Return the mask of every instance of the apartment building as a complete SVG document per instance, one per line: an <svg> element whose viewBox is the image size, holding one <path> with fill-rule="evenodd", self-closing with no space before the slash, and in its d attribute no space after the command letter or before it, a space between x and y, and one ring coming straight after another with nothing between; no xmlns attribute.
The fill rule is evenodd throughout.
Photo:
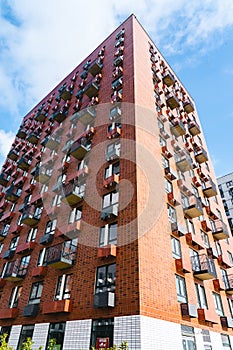
<svg viewBox="0 0 233 350"><path fill-rule="evenodd" d="M225 175L218 178L217 179L219 189L222 199L224 207L231 231L232 234L233 230L233 173L230 173Z"/></svg>
<svg viewBox="0 0 233 350"><path fill-rule="evenodd" d="M92 346L102 349L127 340L130 350L167 349L185 350L198 349L231 349L233 345L233 287L232 260L233 244L213 169L193 99L134 15L131 15L57 86L24 117L0 174L0 241L0 294L1 298L0 315L1 332L9 333L9 343L18 350L26 337L32 337L34 349L40 346L46 349L49 339L56 338L56 349L71 350L88 350Z"/></svg>

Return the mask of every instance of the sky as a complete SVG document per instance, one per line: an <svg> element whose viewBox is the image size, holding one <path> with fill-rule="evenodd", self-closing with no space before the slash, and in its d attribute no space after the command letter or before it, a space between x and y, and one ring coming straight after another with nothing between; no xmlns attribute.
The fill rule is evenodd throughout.
<svg viewBox="0 0 233 350"><path fill-rule="evenodd" d="M91 0L87 1L75 0L0 0L0 167L7 154L23 117L90 53L118 26L133 12L149 35L179 77L194 99L217 177L233 171L232 133L233 125L233 0L133 0Z"/></svg>

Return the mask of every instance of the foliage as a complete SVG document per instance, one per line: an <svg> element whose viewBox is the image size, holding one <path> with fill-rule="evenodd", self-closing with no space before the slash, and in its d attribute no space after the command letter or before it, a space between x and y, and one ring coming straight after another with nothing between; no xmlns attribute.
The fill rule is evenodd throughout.
<svg viewBox="0 0 233 350"><path fill-rule="evenodd" d="M14 350L13 347L11 347L8 343L6 339L7 339L8 334L4 333L3 335L0 335L0 350Z"/></svg>
<svg viewBox="0 0 233 350"><path fill-rule="evenodd" d="M53 338L49 340L49 342L47 350L53 350L55 345L56 345L56 340L57 339Z"/></svg>

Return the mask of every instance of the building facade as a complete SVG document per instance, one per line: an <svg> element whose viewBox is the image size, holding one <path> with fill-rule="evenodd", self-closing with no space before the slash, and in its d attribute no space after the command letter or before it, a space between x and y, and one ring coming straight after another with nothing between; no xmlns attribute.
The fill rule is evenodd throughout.
<svg viewBox="0 0 233 350"><path fill-rule="evenodd" d="M224 207L231 231L232 233L233 231L233 172L218 178L217 180L219 189L222 199Z"/></svg>
<svg viewBox="0 0 233 350"><path fill-rule="evenodd" d="M26 337L32 337L35 349L41 346L46 349L49 339L56 338L58 350L88 350L92 346L102 349L127 340L130 350L161 349L201 349L231 349L233 345L233 319L232 239L229 233L226 216L216 184L216 180L193 100L185 88L135 17L133 14L123 23L53 90L24 117L0 174L1 194L1 229L0 284L1 296L0 319L1 332L9 333L9 343L18 350Z"/></svg>

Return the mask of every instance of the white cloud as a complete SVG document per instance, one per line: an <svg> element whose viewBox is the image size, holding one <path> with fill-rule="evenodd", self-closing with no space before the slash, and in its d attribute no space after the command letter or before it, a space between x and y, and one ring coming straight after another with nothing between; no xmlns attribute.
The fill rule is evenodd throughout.
<svg viewBox="0 0 233 350"><path fill-rule="evenodd" d="M1 157L5 158L7 155L9 151L15 137L14 133L10 132L5 132L4 130L0 129L0 157Z"/></svg>

